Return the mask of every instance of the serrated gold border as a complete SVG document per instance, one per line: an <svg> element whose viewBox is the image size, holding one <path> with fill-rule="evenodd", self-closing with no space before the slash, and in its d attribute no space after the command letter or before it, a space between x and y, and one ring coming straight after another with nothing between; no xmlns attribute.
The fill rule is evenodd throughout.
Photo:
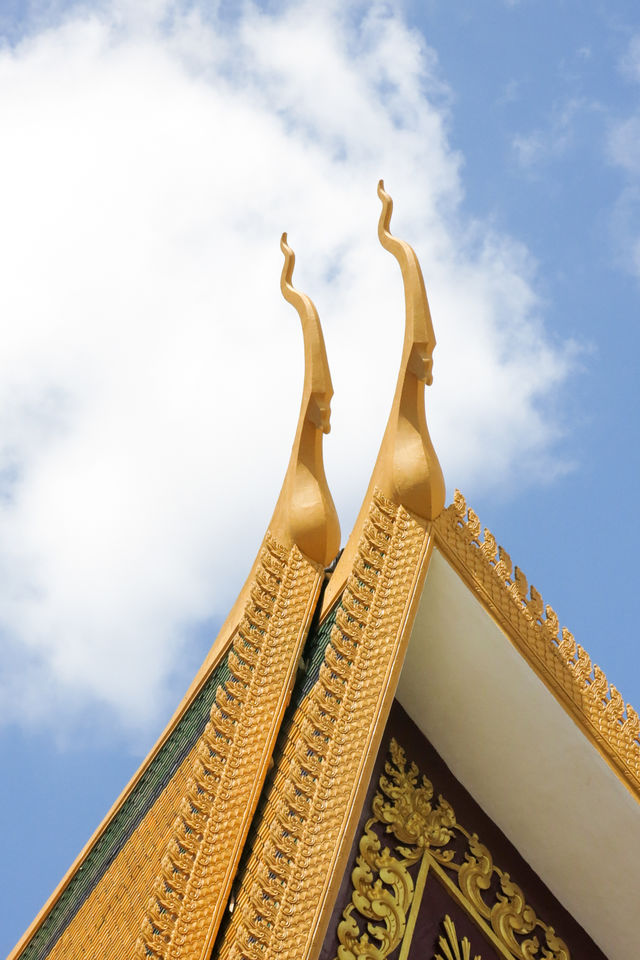
<svg viewBox="0 0 640 960"><path fill-rule="evenodd" d="M224 910L237 864L264 778L306 633L317 600L323 572L304 557L295 545L289 552L268 535L261 551L254 584L229 657L231 679L218 689L210 720L197 745L195 762L156 881L136 945L135 956L156 960L200 960L208 955Z"/></svg>
<svg viewBox="0 0 640 960"><path fill-rule="evenodd" d="M590 658L566 627L560 631L558 617L533 586L529 587L526 577L518 567L513 568L510 557L486 527L483 532L479 519L457 490L453 502L434 522L433 529L436 545L481 601L540 678L563 705L611 767L636 797L640 801L640 718L632 706L624 703L622 696Z"/></svg>
<svg viewBox="0 0 640 960"><path fill-rule="evenodd" d="M317 682L297 713L281 764L265 806L258 834L244 871L230 923L215 955L223 960L311 960L317 955L333 901L332 894L344 868L359 810L393 695L431 550L428 526L376 491Z"/></svg>

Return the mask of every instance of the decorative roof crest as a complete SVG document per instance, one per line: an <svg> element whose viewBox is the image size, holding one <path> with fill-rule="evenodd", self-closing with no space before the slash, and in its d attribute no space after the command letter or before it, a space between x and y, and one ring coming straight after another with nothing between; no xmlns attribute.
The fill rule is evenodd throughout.
<svg viewBox="0 0 640 960"><path fill-rule="evenodd" d="M640 718L637 712L608 681L603 671L591 662L591 658L566 627L561 628L557 614L521 571L487 528L483 528L477 515L468 505L460 492L456 489L453 502L441 514L433 528L437 545L479 597L529 664L567 710L601 754L636 797L640 799Z"/></svg>
<svg viewBox="0 0 640 960"><path fill-rule="evenodd" d="M284 297L297 311L301 321L304 341L305 373L300 413L290 460L281 491L269 528L272 535L284 545L296 544L305 555L325 567L336 555L340 545L340 528L337 513L326 479L323 461L323 433L330 433L330 406L333 390L322 330L316 308L309 297L295 289L291 283L296 256L287 241L287 233L282 233L281 248L285 258L281 276L281 290Z"/></svg>
<svg viewBox="0 0 640 960"><path fill-rule="evenodd" d="M248 577L205 660L168 727L78 859L10 956L42 957L46 956L67 957L70 944L75 956L92 948L92 955L111 958L122 955L171 960L209 956L219 926L293 685L297 667L324 580L324 569L339 550L340 532L337 514L325 479L322 450L323 434L329 432L330 403L333 391L319 317L311 300L292 286L294 255L283 234L281 246L285 259L281 279L281 292L299 313L303 329L305 369L301 408L290 460L274 513ZM148 795L149 776L164 776L161 768L168 765L161 752L170 744L173 751L189 748L156 797ZM104 872L81 872L91 856L104 857L102 843L116 857ZM210 707L209 720L200 731L192 720L181 726L194 704L199 712ZM146 869L131 871L131 863L143 837ZM124 837L124 846L116 850L114 837ZM211 680L226 678L212 687Z"/></svg>
<svg viewBox="0 0 640 960"><path fill-rule="evenodd" d="M401 267L405 296L405 339L394 401L374 473L376 485L386 496L427 520L435 519L445 506L445 486L442 471L428 432L424 402L424 386L432 383L433 352L436 342L421 268L414 250L408 243L393 236L389 230L393 204L380 179L377 192L383 204L377 229L381 245L396 258Z"/></svg>
<svg viewBox="0 0 640 960"><path fill-rule="evenodd" d="M349 539L323 597L323 614L332 606L348 577L375 491L425 521L433 521L442 511L445 504L445 487L443 473L429 435L425 413L424 386L432 383L432 361L435 339L422 272L415 252L409 244L393 236L389 230L393 204L380 179L377 192L383 204L378 225L378 235L382 246L398 260L402 273L405 297L405 336L396 389L388 421L366 495Z"/></svg>

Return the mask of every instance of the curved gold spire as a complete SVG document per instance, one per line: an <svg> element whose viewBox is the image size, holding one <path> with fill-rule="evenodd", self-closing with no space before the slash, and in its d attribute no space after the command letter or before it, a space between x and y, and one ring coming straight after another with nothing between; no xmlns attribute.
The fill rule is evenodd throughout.
<svg viewBox="0 0 640 960"><path fill-rule="evenodd" d="M393 204L380 179L378 191L382 206L378 227L379 242L398 260L402 273L406 303L404 345L395 396L385 436L374 474L380 471L375 483L387 497L425 519L435 519L445 506L445 487L442 471L428 432L424 403L424 385L432 383L433 350L436 344L422 272L416 254L409 244L391 235L389 228Z"/></svg>
<svg viewBox="0 0 640 960"><path fill-rule="evenodd" d="M207 724L192 749L190 775L184 784L169 837L161 844L155 878L135 943L135 956L169 960L209 956L224 910L293 685L298 664L324 580L324 568L336 556L340 543L340 527L326 480L323 462L323 434L329 432L332 386L320 322L312 300L292 287L294 255L283 233L280 245L285 258L281 278L281 293L298 311L303 330L305 367L301 407L291 455L278 501L250 575L183 703L183 711L217 666L224 663L231 679L218 687Z"/></svg>
<svg viewBox="0 0 640 960"><path fill-rule="evenodd" d="M322 444L323 434L330 432L330 406L333 390L322 330L316 309L310 298L293 287L292 278L296 255L287 243L287 233L282 233L281 248L285 258L281 276L281 290L284 297L298 312L303 329L305 364L304 384L299 419L289 464L281 492L268 530L284 545L295 543L304 554L317 563L327 565L337 554L340 544L340 528L336 509L328 487L324 470Z"/></svg>
<svg viewBox="0 0 640 960"><path fill-rule="evenodd" d="M422 272L416 254L410 245L390 234L390 223L393 205L381 179L378 185L378 192L382 205L378 226L378 235L382 246L398 260L402 273L405 297L405 335L396 389L388 421L366 495L349 539L323 597L323 614L329 609L341 591L349 575L376 490L390 501L405 508L424 521L434 520L445 506L445 488L443 474L428 432L424 401L424 386L432 383L432 361L435 339Z"/></svg>

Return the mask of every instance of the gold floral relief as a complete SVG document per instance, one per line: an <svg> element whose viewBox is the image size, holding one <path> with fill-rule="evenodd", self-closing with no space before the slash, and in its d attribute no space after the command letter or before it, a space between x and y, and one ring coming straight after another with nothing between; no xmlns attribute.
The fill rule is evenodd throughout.
<svg viewBox="0 0 640 960"><path fill-rule="evenodd" d="M520 960L571 960L569 949L553 928L544 922L527 902L523 890L493 860L492 854L475 833L471 833L457 821L453 807L441 796L435 799L432 785L413 762L408 763L403 748L392 738L387 762L372 803L372 816L365 825L352 878L352 897L338 926L338 960L385 960L402 944L400 958L407 957L417 909L424 890L426 874L431 868L504 957ZM446 959L468 960L470 947L456 944L449 937L449 944L439 943ZM418 864L420 869L415 882L409 871ZM382 837L391 836L395 842L385 846Z"/></svg>

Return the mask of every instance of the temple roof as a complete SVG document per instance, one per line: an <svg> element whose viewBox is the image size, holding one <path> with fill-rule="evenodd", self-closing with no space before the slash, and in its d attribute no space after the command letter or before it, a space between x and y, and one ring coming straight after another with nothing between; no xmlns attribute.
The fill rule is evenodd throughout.
<svg viewBox="0 0 640 960"><path fill-rule="evenodd" d="M332 388L320 325L313 303L292 287L293 255L283 234L282 292L301 317L305 344L305 377L299 421L281 495L244 588L167 730L12 954L12 960L69 960L89 954L108 960L126 955L171 960L208 960L213 944L219 960L310 960L317 955L346 863L390 707L395 696L459 779L611 960L628 958L636 941L634 897L640 886L640 859L631 839L640 836L640 720L553 612L457 491L452 504L444 509L444 480L427 428L423 390L430 383L434 337L422 273L413 249L390 234L391 201L380 182L379 240L400 264L405 292L405 336L396 392L374 470L358 518L337 564L324 571L338 549L339 529L322 462L322 437L328 430ZM625 887L610 894L621 876ZM552 960L570 960L559 951ZM295 684L301 654L303 670Z"/></svg>

